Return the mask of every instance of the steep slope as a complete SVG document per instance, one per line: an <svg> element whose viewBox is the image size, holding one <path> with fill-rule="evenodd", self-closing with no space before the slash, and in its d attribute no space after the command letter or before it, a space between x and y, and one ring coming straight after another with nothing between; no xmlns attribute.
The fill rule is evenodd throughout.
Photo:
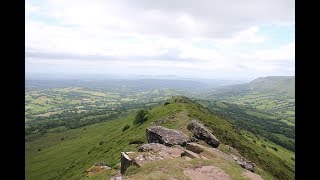
<svg viewBox="0 0 320 180"><path fill-rule="evenodd" d="M43 136L30 136L26 138L26 179L70 179L85 178L87 174L85 170L89 168L96 162L107 162L110 166L114 166L120 162L120 152L127 151L136 151L138 146L146 142L146 137L145 130L155 122L164 122L162 126L172 129L177 129L182 131L189 136L192 133L186 128L189 122L193 119L197 119L212 131L221 142L220 148L223 152L228 145L237 149L242 156L249 160L254 161L260 170L256 172L267 179L269 174L278 179L294 179L294 167L291 167L282 161L277 155L254 143L247 138L244 131L241 131L227 121L214 115L209 114L207 110L199 104L192 101L185 97L174 97L167 103L148 110L148 120L140 125L134 125L133 121L136 114L132 114L124 118L103 123L91 125L77 129L68 130L64 132L44 134ZM108 171L99 175L104 178L110 177L113 172ZM123 132L124 125L130 125L130 127ZM234 171L241 172L239 168L235 167ZM232 167L229 171L233 171Z"/></svg>

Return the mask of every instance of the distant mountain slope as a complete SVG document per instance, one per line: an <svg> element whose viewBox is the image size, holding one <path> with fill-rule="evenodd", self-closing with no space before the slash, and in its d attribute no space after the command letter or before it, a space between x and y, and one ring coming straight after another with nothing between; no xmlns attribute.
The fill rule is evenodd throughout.
<svg viewBox="0 0 320 180"><path fill-rule="evenodd" d="M294 126L295 120L295 76L271 76L269 77L261 77L254 80L248 83L237 85L226 86L209 90L204 92L200 95L196 96L195 98L203 100L217 101L231 103L243 106L247 106L252 108L257 109L273 116L278 119L287 123L290 125Z"/></svg>
<svg viewBox="0 0 320 180"><path fill-rule="evenodd" d="M286 92L286 94L292 97L296 96L295 95L295 76L271 76L267 77L260 77L248 83L250 89L255 90L262 91L275 90L281 92Z"/></svg>
<svg viewBox="0 0 320 180"><path fill-rule="evenodd" d="M239 89L248 91L267 92L276 92L282 94L284 94L291 97L295 97L295 76L270 76L266 77L259 77L248 83L237 85L227 86L220 88L223 89Z"/></svg>

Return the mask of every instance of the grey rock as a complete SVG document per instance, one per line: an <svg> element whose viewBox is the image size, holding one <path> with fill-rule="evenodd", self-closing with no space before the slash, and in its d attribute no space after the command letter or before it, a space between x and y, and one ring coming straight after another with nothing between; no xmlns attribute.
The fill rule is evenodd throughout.
<svg viewBox="0 0 320 180"><path fill-rule="evenodd" d="M116 176L113 176L109 179L112 180L124 180L124 178L120 175Z"/></svg>
<svg viewBox="0 0 320 180"><path fill-rule="evenodd" d="M234 160L243 168L248 170L252 172L254 172L255 164L253 162L249 161L247 161L243 158L234 157Z"/></svg>
<svg viewBox="0 0 320 180"><path fill-rule="evenodd" d="M124 174L126 170L129 166L134 165L139 166L129 157L128 153L129 154L134 152L121 152L121 174Z"/></svg>
<svg viewBox="0 0 320 180"><path fill-rule="evenodd" d="M203 125L197 121L196 120L192 120L188 125L187 127L194 135L197 139L203 140L208 144L215 148L219 146L220 143L218 139Z"/></svg>
<svg viewBox="0 0 320 180"><path fill-rule="evenodd" d="M175 146L171 147L168 147L161 144L151 143L150 144L146 144L141 146L141 150L145 151L143 152L122 152L121 155L121 174L124 174L128 167L133 165L137 167L140 167L147 163L160 160L174 158L181 157L181 154L185 151Z"/></svg>
<svg viewBox="0 0 320 180"><path fill-rule="evenodd" d="M190 140L192 142L198 142L198 139L194 137L191 137Z"/></svg>
<svg viewBox="0 0 320 180"><path fill-rule="evenodd" d="M147 139L148 143L158 143L163 144L166 146L180 145L182 146L186 145L186 143L190 142L190 140L183 132L176 130L170 129L160 126L152 126L154 127L147 128L146 131Z"/></svg>
<svg viewBox="0 0 320 180"><path fill-rule="evenodd" d="M157 143L147 143L149 144L144 144L138 148L139 153L140 152L153 151L160 151L167 146L165 146L165 145Z"/></svg>
<svg viewBox="0 0 320 180"><path fill-rule="evenodd" d="M199 159L200 157L198 154L188 150L184 150L184 152L180 155L182 156L186 156L191 158L195 158Z"/></svg>

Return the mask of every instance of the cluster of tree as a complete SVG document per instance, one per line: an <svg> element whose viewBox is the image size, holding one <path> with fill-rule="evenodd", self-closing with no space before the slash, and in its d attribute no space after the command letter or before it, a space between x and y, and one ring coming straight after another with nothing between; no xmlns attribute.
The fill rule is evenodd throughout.
<svg viewBox="0 0 320 180"><path fill-rule="evenodd" d="M157 105L157 103L151 104L152 103L147 104L139 102L135 103L124 103L118 106L117 106L116 110L92 107L86 107L87 112L78 113L76 109L72 110L65 110L61 113L57 114L53 114L48 117L38 116L26 115L27 120L26 123L25 134L28 135L34 133L44 133L51 129L59 127L66 127L67 129L71 129L81 127L87 125L101 122L114 119L125 114L134 109L138 108L142 108L147 109ZM139 124L145 121L141 113L138 112L139 116L136 122ZM147 113L147 110L142 110L143 112L146 111ZM162 101L158 103L160 103L164 103Z"/></svg>
<svg viewBox="0 0 320 180"><path fill-rule="evenodd" d="M59 127L65 127L68 129L78 128L79 127L91 124L105 121L117 118L118 117L124 113L116 112L110 112L106 111L102 112L92 112L80 114L79 113L69 112L66 111L61 114L57 114L49 117L40 117L36 120L30 120L26 122L25 134L28 135L34 133L44 133L51 129Z"/></svg>
<svg viewBox="0 0 320 180"><path fill-rule="evenodd" d="M135 117L134 124L142 124L144 122L148 120L148 111L145 109L141 110L139 110L136 115Z"/></svg>

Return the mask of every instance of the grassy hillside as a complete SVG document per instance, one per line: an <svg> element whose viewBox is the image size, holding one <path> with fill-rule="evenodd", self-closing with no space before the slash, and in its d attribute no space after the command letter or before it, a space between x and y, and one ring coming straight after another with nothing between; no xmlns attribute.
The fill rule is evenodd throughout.
<svg viewBox="0 0 320 180"><path fill-rule="evenodd" d="M156 121L168 117L173 114L177 114L175 119L165 122L164 126L170 128L179 129L190 135L186 127L187 123L195 118L203 123L212 130L222 143L221 148L225 145L229 145L235 148L246 158L255 162L259 168L261 168L265 171L259 172L264 176L270 174L278 179L294 179L294 163L285 158L295 155L291 151L285 151L287 156L280 158L283 151L271 151L254 142L250 139L250 135L244 131L238 131L236 127L231 124L227 121L214 115L210 115L204 107L183 97L177 97L170 100L170 104L158 106L149 110L148 121L140 125L133 125L135 113L120 119L108 121L103 123L95 124L75 129L54 133L47 133L43 135L34 135L26 137L26 179L69 179L86 178L85 174L85 170L91 167L94 163L103 161L108 163L112 166L120 162L120 151L135 151L138 146L146 141L145 129ZM124 125L130 125L129 129L122 131Z"/></svg>
<svg viewBox="0 0 320 180"><path fill-rule="evenodd" d="M295 77L293 76L269 76L267 77L260 77L252 81L248 84L249 88L253 90L264 91L277 90L275 91L283 92L287 95L291 97L295 97Z"/></svg>
<svg viewBox="0 0 320 180"><path fill-rule="evenodd" d="M283 120L272 114L266 113L260 110L253 108L249 106L239 105L224 102L214 101L208 101L200 100L196 102L198 102L205 107L207 107L213 114L217 114L221 117L226 117L230 121L236 125L241 128L249 131L257 135L260 135L292 151L295 151L295 131L294 124Z"/></svg>
<svg viewBox="0 0 320 180"><path fill-rule="evenodd" d="M254 80L249 83L242 84L238 85L227 86L215 89L209 90L195 97L195 98L203 100L211 100L230 103L253 108L258 110L264 112L263 114L268 114L273 116L281 121L286 123L289 125L294 126L295 122L295 76L271 76L269 77L261 77Z"/></svg>

